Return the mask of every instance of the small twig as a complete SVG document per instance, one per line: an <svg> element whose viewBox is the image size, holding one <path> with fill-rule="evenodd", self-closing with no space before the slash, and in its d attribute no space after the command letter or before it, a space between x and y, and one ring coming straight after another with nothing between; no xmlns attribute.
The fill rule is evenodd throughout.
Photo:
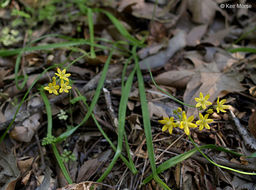
<svg viewBox="0 0 256 190"><path fill-rule="evenodd" d="M256 150L256 142L255 138L251 137L247 130L242 126L239 120L231 110L230 109L230 114L233 120L236 127L244 141L246 145L255 150Z"/></svg>
<svg viewBox="0 0 256 190"><path fill-rule="evenodd" d="M103 89L105 100L107 107L108 113L110 117L112 125L115 127L116 130L118 127L118 120L116 116L115 112L112 106L112 103L110 93L106 88L103 88Z"/></svg>
<svg viewBox="0 0 256 190"><path fill-rule="evenodd" d="M35 136L37 145L38 147L41 160L41 167L43 171L45 168L45 162L43 153L39 138L37 132L36 132Z"/></svg>

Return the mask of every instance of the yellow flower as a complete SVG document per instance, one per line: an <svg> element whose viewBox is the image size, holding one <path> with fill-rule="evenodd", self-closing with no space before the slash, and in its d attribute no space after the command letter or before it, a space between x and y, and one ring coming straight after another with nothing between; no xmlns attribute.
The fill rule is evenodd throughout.
<svg viewBox="0 0 256 190"><path fill-rule="evenodd" d="M198 126L199 124L199 130L202 130L205 126L206 129L210 129L210 126L207 124L213 122L213 119L208 119L209 114L206 114L204 117L200 112L199 114L199 119L196 123Z"/></svg>
<svg viewBox="0 0 256 190"><path fill-rule="evenodd" d="M68 77L72 74L68 73L66 75L66 69L65 69L61 71L58 67L57 70L58 73L54 73L58 76L59 76L60 79L63 80L69 81Z"/></svg>
<svg viewBox="0 0 256 190"><path fill-rule="evenodd" d="M195 101L199 103L196 104L196 107L203 107L201 108L206 109L206 107L212 104L210 101L206 101L209 99L210 95L208 94L204 97L203 98L203 94L204 93L200 92L200 97L199 98L195 98Z"/></svg>
<svg viewBox="0 0 256 190"><path fill-rule="evenodd" d="M226 101L226 99L224 99L220 101L219 102L219 97L218 96L217 102L217 104L216 109L218 114L221 110L221 112L226 112L225 109L229 109L229 106L228 105L224 105L224 104Z"/></svg>
<svg viewBox="0 0 256 190"><path fill-rule="evenodd" d="M180 107L178 107L177 110L178 113L181 113L182 112L182 108Z"/></svg>
<svg viewBox="0 0 256 190"><path fill-rule="evenodd" d="M173 128L173 127L177 127L176 126L174 122L174 117L169 117L171 118L165 117L164 116L163 120L159 120L159 124L160 123L164 125L162 129L163 132L167 130L168 128L169 133L172 134Z"/></svg>
<svg viewBox="0 0 256 190"><path fill-rule="evenodd" d="M180 127L182 130L183 128L186 135L190 135L190 131L189 128L195 128L198 126L195 124L191 122L194 120L194 116L190 116L187 120L187 118L186 114L183 110L182 115L182 120L180 124Z"/></svg>
<svg viewBox="0 0 256 190"><path fill-rule="evenodd" d="M54 77L52 78L53 82L48 84L48 86L44 87L44 91L45 90L49 91L50 94L53 93L56 95L58 95L57 89L58 90L59 89L59 85L56 85L56 78Z"/></svg>
<svg viewBox="0 0 256 190"><path fill-rule="evenodd" d="M206 111L208 114L212 114L213 113L213 109L209 109Z"/></svg>
<svg viewBox="0 0 256 190"><path fill-rule="evenodd" d="M67 91L73 87L67 85L69 85L69 82L64 82L64 80L61 80L61 87L59 91L61 94L63 91L67 93L70 91Z"/></svg>

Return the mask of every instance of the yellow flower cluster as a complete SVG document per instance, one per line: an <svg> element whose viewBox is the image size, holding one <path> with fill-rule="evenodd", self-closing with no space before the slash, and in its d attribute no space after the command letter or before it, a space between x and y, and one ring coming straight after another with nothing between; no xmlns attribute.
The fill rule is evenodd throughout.
<svg viewBox="0 0 256 190"><path fill-rule="evenodd" d="M160 123L164 125L162 129L163 132L167 130L167 128L169 132L171 135L174 127L178 127L181 129L183 129L186 135L190 135L190 128L195 128L199 127L199 131L205 128L210 129L209 123L213 123L213 119L208 119L209 115L213 113L213 109L209 109L207 110L205 109L209 106L213 104L208 100L210 96L209 94L204 97L202 92L200 92L199 98L195 98L196 103L197 101L196 107L200 109L201 110L206 110L207 114L203 115L202 113L199 113L199 120L193 123L194 119L193 115L187 118L187 116L185 112L180 108L174 111L174 114L178 116L179 120L175 121L173 116L169 118L164 116L163 120L159 120L159 124ZM219 96L217 100L217 105L212 107L216 109L217 113L222 112L226 112L225 109L229 109L229 105L223 105L226 103L226 99L219 101Z"/></svg>
<svg viewBox="0 0 256 190"><path fill-rule="evenodd" d="M60 81L60 86L56 84L56 77L52 77L52 83L49 83L48 86L44 87L44 90L47 90L50 94L53 93L56 95L58 95L58 94L63 92L67 93L70 91L67 91L73 87L69 86L69 81L68 77L72 74L69 73L66 73L66 69L64 69L61 71L58 67L57 69L57 73L54 74L57 75L59 77ZM57 91L58 89L59 91L59 92Z"/></svg>

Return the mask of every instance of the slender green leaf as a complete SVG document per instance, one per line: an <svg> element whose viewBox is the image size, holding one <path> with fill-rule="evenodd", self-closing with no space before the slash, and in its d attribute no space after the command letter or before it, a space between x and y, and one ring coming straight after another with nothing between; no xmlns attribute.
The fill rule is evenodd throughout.
<svg viewBox="0 0 256 190"><path fill-rule="evenodd" d="M94 44L94 32L93 19L93 15L92 10L93 9L89 8L87 10L88 23L89 27L90 39L90 43L93 44ZM91 58L95 58L96 56L94 49L94 46L90 46L90 48Z"/></svg>
<svg viewBox="0 0 256 190"><path fill-rule="evenodd" d="M133 81L134 76L136 69L134 68L132 72L130 74L124 87L124 89L122 89L122 94L119 106L118 119L118 143L116 152L113 159L112 160L108 167L105 171L97 181L100 182L109 174L117 160L120 156L122 151L123 139L125 131L125 124L126 114L127 104L129 96Z"/></svg>
<svg viewBox="0 0 256 190"><path fill-rule="evenodd" d="M252 48L242 47L244 48L239 48L229 49L228 51L232 53L240 52L255 53L256 53L256 48Z"/></svg>
<svg viewBox="0 0 256 190"><path fill-rule="evenodd" d="M94 9L101 12L105 14L110 20L121 34L127 39L135 45L138 46L142 46L142 42L136 39L131 35L130 34L119 20L110 13L109 12L102 9Z"/></svg>
<svg viewBox="0 0 256 190"><path fill-rule="evenodd" d="M138 82L140 98L141 105L142 111L143 120L145 136L146 136L146 140L148 155L153 175L154 180L164 188L166 189L170 189L159 177L157 173L156 168L155 158L153 144L151 130L151 126L149 113L147 101L145 91L144 83L142 74L139 66L138 59L137 55L135 50L134 49L133 53L135 61L137 73Z"/></svg>
<svg viewBox="0 0 256 190"><path fill-rule="evenodd" d="M198 151L196 148L193 148L193 149L184 153L178 155L169 159L161 164L157 167L157 173L159 174L181 162L185 160L190 157ZM237 156L242 156L242 154L226 149L225 148L210 144L208 145L204 145L199 147L200 150L207 149L212 149L225 152L228 153L230 153ZM144 179L143 184L145 184L152 180L153 176L152 174L146 178Z"/></svg>

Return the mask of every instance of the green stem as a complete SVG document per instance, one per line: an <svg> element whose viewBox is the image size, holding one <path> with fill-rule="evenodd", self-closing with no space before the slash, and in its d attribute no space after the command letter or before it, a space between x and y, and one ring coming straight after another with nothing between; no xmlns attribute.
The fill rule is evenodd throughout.
<svg viewBox="0 0 256 190"><path fill-rule="evenodd" d="M68 183L71 184L73 183L71 178L70 177L68 172L65 166L59 153L55 144L51 144L53 151L58 163L61 170Z"/></svg>
<svg viewBox="0 0 256 190"><path fill-rule="evenodd" d="M153 83L156 87L156 88L170 97L170 98L178 103L188 107L192 107L195 108L195 106L193 105L187 104L183 102L176 98L166 91L159 86L155 81L151 71L149 67L148 69L150 74L151 79Z"/></svg>
<svg viewBox="0 0 256 190"><path fill-rule="evenodd" d="M203 153L191 137L190 135L189 137L190 141L191 141L199 153L200 152L206 159L207 160L212 164L218 167L232 171L238 173L248 175L256 175L256 173L246 172L242 171L227 167L228 166L225 166L218 164L217 163L213 161Z"/></svg>
<svg viewBox="0 0 256 190"><path fill-rule="evenodd" d="M89 26L90 42L91 43L93 44L94 42L94 33L93 18L93 13L91 8L88 8L87 11L88 22ZM91 54L91 58L96 58L96 55L94 50L94 46L91 46L90 49Z"/></svg>

